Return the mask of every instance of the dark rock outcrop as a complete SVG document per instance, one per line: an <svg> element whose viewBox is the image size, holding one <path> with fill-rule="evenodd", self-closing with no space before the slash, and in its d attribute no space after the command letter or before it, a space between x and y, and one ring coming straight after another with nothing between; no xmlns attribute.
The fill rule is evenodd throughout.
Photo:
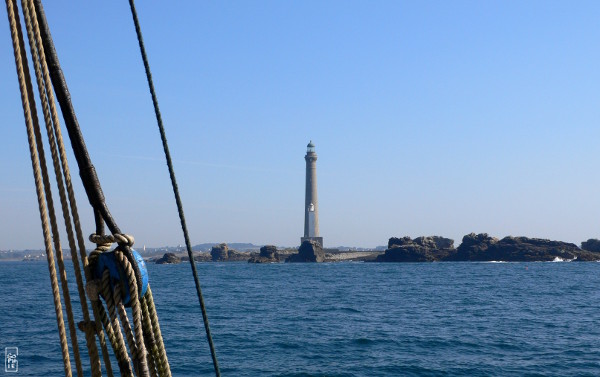
<svg viewBox="0 0 600 377"><path fill-rule="evenodd" d="M271 245L267 245L260 248L260 255L251 257L248 261L250 263L272 263L281 261L278 254L276 246Z"/></svg>
<svg viewBox="0 0 600 377"><path fill-rule="evenodd" d="M157 259L155 263L158 264L176 264L181 262L181 260L179 257L172 253L165 253L162 258Z"/></svg>
<svg viewBox="0 0 600 377"><path fill-rule="evenodd" d="M297 254L293 254L288 257L284 262L323 262L325 258L325 254L320 244L316 242L308 240L305 240L301 245L299 249Z"/></svg>
<svg viewBox="0 0 600 377"><path fill-rule="evenodd" d="M194 260L197 262L210 262L212 261L212 257L210 253L211 252L202 252L198 253L194 253ZM181 261L184 262L189 262L189 258L187 255L181 257Z"/></svg>
<svg viewBox="0 0 600 377"><path fill-rule="evenodd" d="M450 249L454 248L454 240L438 236L434 236L426 237L422 236L414 239L414 240L407 236L401 238L393 237L389 239L388 244L388 250L396 246L401 246L412 245L416 244L433 249Z"/></svg>
<svg viewBox="0 0 600 377"><path fill-rule="evenodd" d="M232 249L229 249L227 243L222 243L212 247L211 252L211 257L212 261L217 262L221 262L225 261L232 262L243 261L247 261L250 257L250 253L242 252L237 251Z"/></svg>
<svg viewBox="0 0 600 377"><path fill-rule="evenodd" d="M593 261L600 260L600 241L592 240L582 243L583 250L571 243L534 238L520 237L506 237L502 239L492 237L485 233L478 234L472 233L464 236L461 244L458 248L454 249L452 240L441 237L420 237L413 240L409 237L397 238L390 238L385 254L377 256L376 262L420 262L443 261L505 261L522 262L545 261Z"/></svg>
<svg viewBox="0 0 600 377"><path fill-rule="evenodd" d="M240 252L236 250L230 249L229 249L228 253L228 257L227 261L232 262L248 261L251 255L250 253L246 252Z"/></svg>
<svg viewBox="0 0 600 377"><path fill-rule="evenodd" d="M211 250L211 256L213 261L224 261L228 260L229 256L229 251L228 247L226 243L221 243L221 244L213 246Z"/></svg>
<svg viewBox="0 0 600 377"><path fill-rule="evenodd" d="M600 259L600 254L593 253L581 250L575 244L544 239L521 237L506 237L500 240L490 237L486 234L476 234L472 233L464 236L462 244L457 248L456 253L446 258L446 260L459 261L521 261L525 262L540 261L569 260L578 260L583 261Z"/></svg>
<svg viewBox="0 0 600 377"><path fill-rule="evenodd" d="M471 233L464 236L461 245L457 248L456 252L446 258L446 260L457 261L461 261L480 260L482 253L485 253L491 246L496 244L499 240L495 237L491 237L486 233L477 234ZM488 259L491 260L498 260L496 259Z"/></svg>
<svg viewBox="0 0 600 377"><path fill-rule="evenodd" d="M380 262L424 262L442 260L448 257L454 250L454 240L437 236L430 237L418 237L413 240L409 237L397 238L393 237L389 239L388 248L384 254L378 255L375 261Z"/></svg>
<svg viewBox="0 0 600 377"><path fill-rule="evenodd" d="M584 250L592 252L600 252L600 240L596 239L588 239L588 240L581 243L581 248Z"/></svg>

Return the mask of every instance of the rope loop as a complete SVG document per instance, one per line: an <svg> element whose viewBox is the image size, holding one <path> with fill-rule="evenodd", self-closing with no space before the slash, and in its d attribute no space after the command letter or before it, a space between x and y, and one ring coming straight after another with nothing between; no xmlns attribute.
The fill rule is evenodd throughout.
<svg viewBox="0 0 600 377"><path fill-rule="evenodd" d="M120 246L125 247L132 247L135 241L133 236L119 233L106 235L101 235L94 233L90 235L89 240L97 245L101 245L103 248L105 245L109 245L109 249L112 243L116 243Z"/></svg>

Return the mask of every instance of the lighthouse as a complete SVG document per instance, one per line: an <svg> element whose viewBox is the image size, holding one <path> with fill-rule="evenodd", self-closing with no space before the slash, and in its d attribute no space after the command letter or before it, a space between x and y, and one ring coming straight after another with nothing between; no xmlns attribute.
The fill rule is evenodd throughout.
<svg viewBox="0 0 600 377"><path fill-rule="evenodd" d="M305 210L304 235L301 239L301 241L310 240L317 242L323 247L323 238L319 236L318 200L317 191L316 163L317 159L317 155L315 151L315 147L311 140L307 146L307 152L305 156L306 166L305 203L304 212Z"/></svg>

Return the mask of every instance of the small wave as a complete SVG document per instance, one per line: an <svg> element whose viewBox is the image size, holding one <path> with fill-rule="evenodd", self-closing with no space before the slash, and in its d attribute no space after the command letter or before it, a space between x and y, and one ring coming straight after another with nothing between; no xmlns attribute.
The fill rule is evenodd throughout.
<svg viewBox="0 0 600 377"><path fill-rule="evenodd" d="M355 340L354 338L352 342L359 345L366 345L374 343L376 341L366 338L356 338Z"/></svg>
<svg viewBox="0 0 600 377"><path fill-rule="evenodd" d="M361 313L361 311L357 309L350 307L340 307L336 310L348 313Z"/></svg>
<svg viewBox="0 0 600 377"><path fill-rule="evenodd" d="M298 349L302 347L300 345L296 343L284 342L277 342L273 344L279 348L286 349Z"/></svg>
<svg viewBox="0 0 600 377"><path fill-rule="evenodd" d="M557 256L551 261L554 262L571 262L577 259L577 256L571 259L566 258L562 258Z"/></svg>

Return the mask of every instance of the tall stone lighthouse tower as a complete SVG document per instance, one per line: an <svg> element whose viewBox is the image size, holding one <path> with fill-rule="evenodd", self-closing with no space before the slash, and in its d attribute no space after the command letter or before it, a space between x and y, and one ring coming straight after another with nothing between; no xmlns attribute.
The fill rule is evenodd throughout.
<svg viewBox="0 0 600 377"><path fill-rule="evenodd" d="M317 187L316 166L317 156L314 145L311 140L307 146L307 152L305 156L306 164L306 180L305 203L305 211L304 234L300 241L310 240L318 242L323 247L323 238L319 236L318 204Z"/></svg>

